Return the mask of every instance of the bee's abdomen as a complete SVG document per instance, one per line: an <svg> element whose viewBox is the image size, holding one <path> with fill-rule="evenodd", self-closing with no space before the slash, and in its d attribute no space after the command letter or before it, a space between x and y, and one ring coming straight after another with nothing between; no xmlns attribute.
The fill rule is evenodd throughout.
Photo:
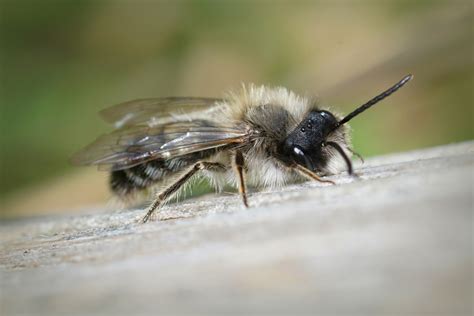
<svg viewBox="0 0 474 316"><path fill-rule="evenodd" d="M126 195L135 191L142 190L159 181L169 173L175 171L170 169L164 160L153 160L128 169L113 171L110 176L110 187L113 193L120 195Z"/></svg>
<svg viewBox="0 0 474 316"><path fill-rule="evenodd" d="M136 166L127 169L112 171L110 177L110 187L113 193L120 196L124 196L134 192L146 189L146 188L159 182L171 174L178 172L200 160L208 157L215 153L217 149L211 149L167 160L160 159L152 160Z"/></svg>

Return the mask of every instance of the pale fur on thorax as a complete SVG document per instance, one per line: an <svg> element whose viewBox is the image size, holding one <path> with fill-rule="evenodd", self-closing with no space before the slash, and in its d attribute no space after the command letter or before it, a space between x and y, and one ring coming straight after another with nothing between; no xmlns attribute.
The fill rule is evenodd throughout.
<svg viewBox="0 0 474 316"><path fill-rule="evenodd" d="M270 88L263 86L256 86L252 84L247 86L243 85L240 91L236 92L229 92L225 104L221 104L223 117L235 122L239 122L245 119L247 114L252 108L267 105L280 106L288 112L291 117L286 134L296 126L304 117L311 108L311 100L299 96L283 87ZM244 156L246 161L246 178L248 185L256 187L278 187L290 183L301 180L300 176L296 174L276 159L268 156L265 152L265 139L257 139L254 144L248 146L244 152ZM227 181L236 186L237 180L235 172L231 170L226 175Z"/></svg>
<svg viewBox="0 0 474 316"><path fill-rule="evenodd" d="M247 86L243 85L240 91L238 92L231 91L227 93L227 97L224 102L217 104L225 118L236 121L241 120L249 108L269 104L284 107L296 121L301 121L311 107L311 100L307 98L299 96L283 87L270 88L265 86L258 86L251 84Z"/></svg>

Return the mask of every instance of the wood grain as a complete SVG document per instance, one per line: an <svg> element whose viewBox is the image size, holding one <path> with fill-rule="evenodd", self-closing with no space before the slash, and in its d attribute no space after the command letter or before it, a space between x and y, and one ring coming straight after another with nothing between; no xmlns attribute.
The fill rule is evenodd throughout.
<svg viewBox="0 0 474 316"><path fill-rule="evenodd" d="M0 224L0 315L32 314L38 315L133 314L276 314L411 314L470 315L472 311L473 253L473 188L474 142L462 143L369 159L364 165L356 165L357 178L342 174L330 177L337 185L308 182L275 190L249 193L250 209L243 209L238 195L213 195L164 207L154 222L138 224L144 210L90 210L89 214L48 216L5 221Z"/></svg>

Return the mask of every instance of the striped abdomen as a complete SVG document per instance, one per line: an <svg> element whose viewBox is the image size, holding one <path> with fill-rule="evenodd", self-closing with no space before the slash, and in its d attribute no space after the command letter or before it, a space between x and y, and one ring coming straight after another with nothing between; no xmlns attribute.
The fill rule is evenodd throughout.
<svg viewBox="0 0 474 316"><path fill-rule="evenodd" d="M217 149L210 149L204 151L198 152L175 158L166 160L160 159L152 160L136 166L127 169L112 171L110 177L110 187L113 193L120 196L124 196L137 191L143 190L159 182L169 175L180 171L202 159L207 158L217 152Z"/></svg>

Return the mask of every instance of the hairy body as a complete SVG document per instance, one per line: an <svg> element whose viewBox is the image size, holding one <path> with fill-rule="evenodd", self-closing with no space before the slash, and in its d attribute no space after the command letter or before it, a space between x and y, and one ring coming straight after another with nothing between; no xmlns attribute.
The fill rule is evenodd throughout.
<svg viewBox="0 0 474 316"><path fill-rule="evenodd" d="M180 115L176 114L166 118L154 118L153 124L165 124L181 122L202 122L207 125L220 126L229 126L234 125L247 132L249 136L248 142L232 144L168 159L159 158L128 169L111 171L110 185L113 192L120 197L125 197L156 185L160 187L188 170L197 161L215 162L227 166L226 170L200 172L193 177L207 177L219 192L226 183L237 187L239 182L233 168L233 157L238 149L244 157L247 183L256 188L268 187L276 187L307 179L287 166L289 162L279 156L278 151L282 143L295 128L302 128L297 125L312 111L321 111L320 107L312 100L298 96L284 88L273 88L249 86L243 87L240 93L231 93L225 100L216 102L206 111ZM316 172L323 174L330 174L341 170L344 165L342 158L336 153L334 148L326 147L323 151ZM330 140L342 143L347 147L349 141L346 125L331 135ZM352 153L346 149L346 153L349 157Z"/></svg>
<svg viewBox="0 0 474 316"><path fill-rule="evenodd" d="M346 123L405 85L413 76L407 75L400 81L342 118L320 107L311 99L300 97L284 88L273 88L250 86L242 88L238 93L231 93L224 99L185 97L176 97L134 100L101 111L104 119L115 124L116 130L100 137L73 157L73 162L89 165L93 164L111 171L110 187L117 196L125 199L161 185L143 220L145 223L158 207L177 194L193 179L207 176L218 191L227 183L238 187L244 205L248 206L246 190L247 184L257 187L275 187L307 178L322 182L333 182L321 179L319 175L338 172L345 163L349 174L353 173L352 164L350 159L352 152ZM165 109L175 112L180 107L202 108L198 111L171 115Z"/></svg>

